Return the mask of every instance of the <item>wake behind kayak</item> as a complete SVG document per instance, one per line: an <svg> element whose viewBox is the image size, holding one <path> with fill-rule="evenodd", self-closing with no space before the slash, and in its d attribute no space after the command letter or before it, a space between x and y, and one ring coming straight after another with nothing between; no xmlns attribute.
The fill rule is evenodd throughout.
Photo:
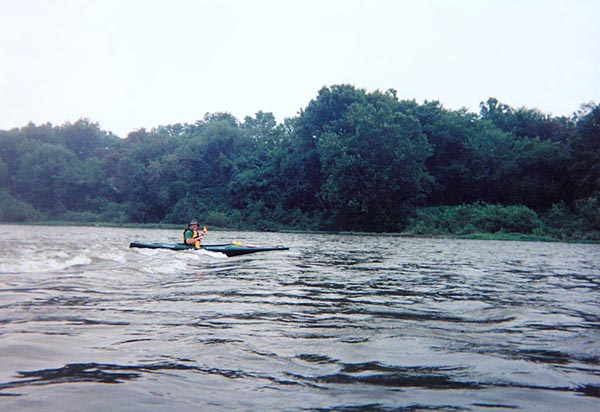
<svg viewBox="0 0 600 412"><path fill-rule="evenodd" d="M266 247L260 246L251 246L234 243L230 243L228 244L212 244L202 245L201 249L210 251L223 253L229 257L261 252L274 251L282 251L289 250L289 247L279 246ZM161 249L175 250L176 251L183 250L196 250L195 248L187 246L183 244L173 243L147 243L136 241L130 243L129 248L136 248Z"/></svg>

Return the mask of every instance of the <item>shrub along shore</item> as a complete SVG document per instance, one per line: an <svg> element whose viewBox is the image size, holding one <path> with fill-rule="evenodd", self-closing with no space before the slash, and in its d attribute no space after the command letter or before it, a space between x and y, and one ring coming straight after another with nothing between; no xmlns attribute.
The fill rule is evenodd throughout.
<svg viewBox="0 0 600 412"><path fill-rule="evenodd" d="M504 206L481 203L468 205L431 207L417 209L415 215L410 218L406 230L399 232L368 232L305 230L276 225L269 227L260 224L241 227L222 227L205 223L213 229L224 231L268 231L302 233L329 233L408 237L435 237L492 240L539 241L555 241L600 243L600 231L595 229L600 209L592 201L579 204L575 210L568 209L563 205L556 206L545 215L541 217L534 211L524 206ZM185 221L181 224L163 223L129 223L74 221L41 221L39 222L21 222L16 224L30 225L30 224L54 226L88 226L161 229L178 230L185 227ZM4 222L8 224L14 224L14 222Z"/></svg>

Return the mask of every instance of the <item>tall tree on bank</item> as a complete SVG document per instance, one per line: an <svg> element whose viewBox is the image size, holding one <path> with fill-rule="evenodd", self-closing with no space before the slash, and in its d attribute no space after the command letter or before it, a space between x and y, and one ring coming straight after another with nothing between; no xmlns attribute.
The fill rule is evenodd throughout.
<svg viewBox="0 0 600 412"><path fill-rule="evenodd" d="M313 211L316 207L325 213L326 207L320 195L323 181L321 161L318 147L320 141L326 133L335 133L340 121L344 118L349 107L354 104L366 104L366 92L349 85L336 85L329 88L324 87L320 90L316 99L312 100L294 123L295 144L293 149L295 156L294 160L298 168L297 175L303 177L296 189L295 201L305 211Z"/></svg>
<svg viewBox="0 0 600 412"><path fill-rule="evenodd" d="M469 189L471 176L468 169L468 152L466 145L472 134L473 125L477 116L464 110L454 111L445 110L438 101L429 102L419 105L413 101L401 101L403 113L411 115L418 119L432 149L432 155L426 159L426 168L433 178L433 186L426 202L431 205L456 205L472 201L472 194Z"/></svg>
<svg viewBox="0 0 600 412"><path fill-rule="evenodd" d="M425 160L432 152L417 120L400 112L400 106L394 91L384 93L363 94L362 98L346 106L337 118L331 116L321 129L322 133L317 140L322 182L320 195L327 209L326 215L329 228L338 229L374 231L397 231L402 228L415 205L424 199L432 180L425 167Z"/></svg>
<svg viewBox="0 0 600 412"><path fill-rule="evenodd" d="M600 104L590 103L582 106L582 110L578 114L578 118L575 136L571 144L571 149L573 162L570 168L572 183L576 188L577 198L584 198L595 195L600 199Z"/></svg>

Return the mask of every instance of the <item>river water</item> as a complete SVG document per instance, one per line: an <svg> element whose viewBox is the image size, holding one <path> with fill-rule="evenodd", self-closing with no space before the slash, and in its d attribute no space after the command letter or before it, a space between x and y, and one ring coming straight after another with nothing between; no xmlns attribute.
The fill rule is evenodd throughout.
<svg viewBox="0 0 600 412"><path fill-rule="evenodd" d="M26 226L0 225L0 411L434 411L600 411L600 245L407 238L401 237L238 232L209 232L206 243L236 241L263 245L286 245L292 249L231 258L211 252L128 249L129 241L177 242L181 233L173 230Z"/></svg>

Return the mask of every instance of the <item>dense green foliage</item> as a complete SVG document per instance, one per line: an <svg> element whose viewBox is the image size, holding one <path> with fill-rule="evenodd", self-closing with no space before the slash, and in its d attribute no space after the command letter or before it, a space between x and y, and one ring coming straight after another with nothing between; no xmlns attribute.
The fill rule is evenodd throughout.
<svg viewBox="0 0 600 412"><path fill-rule="evenodd" d="M503 206L477 203L472 205L444 206L417 209L416 216L411 219L407 232L418 234L462 234L507 232L514 233L532 234L541 228L541 223L536 213L532 210L524 206Z"/></svg>
<svg viewBox="0 0 600 412"><path fill-rule="evenodd" d="M346 84L323 88L296 117L277 123L271 113L260 112L241 121L226 113L208 114L193 124L177 124L133 132L121 139L86 119L60 126L30 124L24 127L0 132L0 221L68 220L77 222L154 223L183 223L195 216L208 225L232 228L339 230L458 234L481 232L520 232L570 238L600 238L600 105L587 104L571 118L549 116L532 109L515 109L492 98L483 103L479 114L444 109L439 102L418 103L398 99L395 90L370 92Z"/></svg>

